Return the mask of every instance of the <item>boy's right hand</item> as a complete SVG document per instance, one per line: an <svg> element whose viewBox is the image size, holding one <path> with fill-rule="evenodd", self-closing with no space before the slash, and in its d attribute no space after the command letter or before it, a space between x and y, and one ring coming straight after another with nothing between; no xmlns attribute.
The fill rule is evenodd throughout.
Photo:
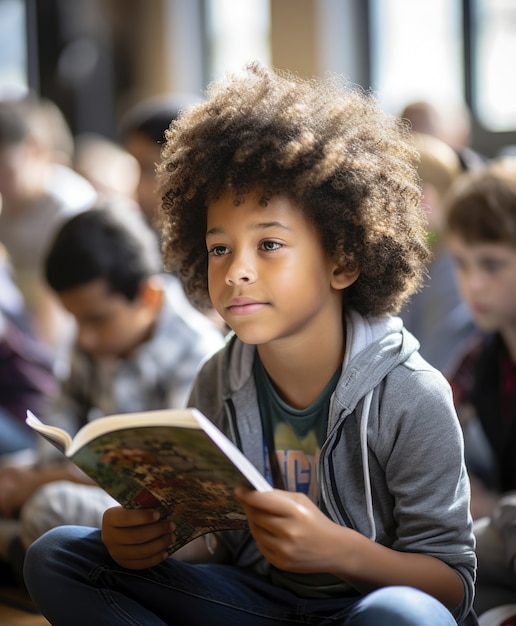
<svg viewBox="0 0 516 626"><path fill-rule="evenodd" d="M158 564L168 558L167 549L175 540L175 524L168 520L161 520L158 512L150 509L127 510L120 506L116 506L105 511L102 524L102 540L110 555L119 565L128 569L144 569Z"/></svg>

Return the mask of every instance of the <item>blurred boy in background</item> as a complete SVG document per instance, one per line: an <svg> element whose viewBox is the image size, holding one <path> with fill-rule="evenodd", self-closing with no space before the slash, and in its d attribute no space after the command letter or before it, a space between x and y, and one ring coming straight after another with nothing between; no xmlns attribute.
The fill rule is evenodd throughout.
<svg viewBox="0 0 516 626"><path fill-rule="evenodd" d="M465 451L472 489L471 505L477 542L478 571L475 607L479 614L497 604L516 602L516 300L516 159L504 159L465 175L455 184L447 201L447 242L454 260L460 290L483 336L464 357L451 379L455 402L465 435Z"/></svg>
<svg viewBox="0 0 516 626"><path fill-rule="evenodd" d="M42 418L46 422L60 426L72 434L87 422L103 415L184 406L192 382L202 359L223 345L222 335L209 320L189 303L178 280L174 276L161 274L161 258L155 238L138 213L119 209L106 208L91 209L75 216L65 223L52 244L45 263L46 279L64 307L75 319L77 327L76 341L69 361L70 370L56 399ZM9 533L9 540L3 539L7 549L2 556L18 569L25 548L43 532L57 525L76 523L100 527L103 511L115 502L47 444L35 465L29 468L7 467L0 471L0 536L3 528Z"/></svg>
<svg viewBox="0 0 516 626"><path fill-rule="evenodd" d="M420 354L435 367L446 375L456 367L457 362L476 332L476 328L471 313L461 297L454 272L453 262L445 244L443 235L444 223L443 200L450 187L461 173L460 161L455 151L445 143L437 138L423 133L413 132L412 136L420 158L416 165L423 184L423 205L427 218L428 240L433 252L433 258L427 266L427 274L423 288L412 295L400 313L405 325L420 341Z"/></svg>

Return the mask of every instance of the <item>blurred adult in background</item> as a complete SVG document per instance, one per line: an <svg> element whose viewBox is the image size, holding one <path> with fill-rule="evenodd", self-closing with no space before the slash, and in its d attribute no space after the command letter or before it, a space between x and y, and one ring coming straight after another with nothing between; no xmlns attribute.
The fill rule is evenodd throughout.
<svg viewBox="0 0 516 626"><path fill-rule="evenodd" d="M419 100L407 103L400 114L401 118L409 121L413 131L436 137L450 146L457 154L462 170L475 169L484 165L487 159L471 147L471 115L467 106L451 105L441 107L428 101Z"/></svg>
<svg viewBox="0 0 516 626"><path fill-rule="evenodd" d="M96 199L96 193L93 186L69 167L73 143L61 112L53 103L31 95L18 100L0 100L0 241L6 248L13 270L14 280L24 296L35 330L39 337L57 352L69 331L69 319L47 287L43 278L42 270L43 260L51 240L62 222L71 216L92 206Z"/></svg>
<svg viewBox="0 0 516 626"><path fill-rule="evenodd" d="M421 343L420 353L435 367L442 371L445 375L454 369L458 360L462 355L476 333L476 327L470 312L460 294L456 281L453 262L444 242L443 233L444 226L443 199L447 191L463 170L456 152L444 142L428 134L413 132L414 142L418 150L420 159L417 166L423 187L423 208L427 213L428 237L434 257L427 268L427 276L423 288L412 296L400 313L405 325L417 338Z"/></svg>

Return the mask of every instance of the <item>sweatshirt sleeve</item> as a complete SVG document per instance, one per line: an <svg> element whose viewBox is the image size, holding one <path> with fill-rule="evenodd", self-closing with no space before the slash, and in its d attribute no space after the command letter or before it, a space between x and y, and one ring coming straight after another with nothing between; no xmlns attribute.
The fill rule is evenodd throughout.
<svg viewBox="0 0 516 626"><path fill-rule="evenodd" d="M385 473L385 478L394 502L393 516L396 522L396 538L392 547L400 551L425 553L441 560L454 568L463 581L465 593L463 601L453 615L460 622L469 612L473 603L476 562L470 505L470 487L464 460L462 433L454 407L450 386L440 373L430 368L412 370L408 369L403 388L412 390L410 394L402 393L394 386L386 385L379 417L379 428L390 422L389 437L381 438L383 445L378 451ZM391 413L395 406L395 420Z"/></svg>

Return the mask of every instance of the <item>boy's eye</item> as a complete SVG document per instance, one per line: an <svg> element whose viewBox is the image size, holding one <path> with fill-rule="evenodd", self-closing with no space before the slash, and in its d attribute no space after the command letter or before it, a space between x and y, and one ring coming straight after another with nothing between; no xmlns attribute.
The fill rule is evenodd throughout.
<svg viewBox="0 0 516 626"><path fill-rule="evenodd" d="M269 240L262 242L262 248L266 251L273 251L277 250L281 248L281 244L277 242Z"/></svg>
<svg viewBox="0 0 516 626"><path fill-rule="evenodd" d="M209 249L208 254L215 256L221 256L227 253L227 247L220 245L215 245Z"/></svg>
<svg viewBox="0 0 516 626"><path fill-rule="evenodd" d="M500 261L487 259L483 261L482 266L484 270L488 273L494 273L502 269L504 264Z"/></svg>
<svg viewBox="0 0 516 626"><path fill-rule="evenodd" d="M456 268L457 269L462 271L465 269L466 265L466 263L461 259L457 257L453 257L453 262Z"/></svg>
<svg viewBox="0 0 516 626"><path fill-rule="evenodd" d="M98 329L110 322L113 316L105 312L105 314L86 317L80 322L83 327L87 327L88 329L93 330Z"/></svg>

